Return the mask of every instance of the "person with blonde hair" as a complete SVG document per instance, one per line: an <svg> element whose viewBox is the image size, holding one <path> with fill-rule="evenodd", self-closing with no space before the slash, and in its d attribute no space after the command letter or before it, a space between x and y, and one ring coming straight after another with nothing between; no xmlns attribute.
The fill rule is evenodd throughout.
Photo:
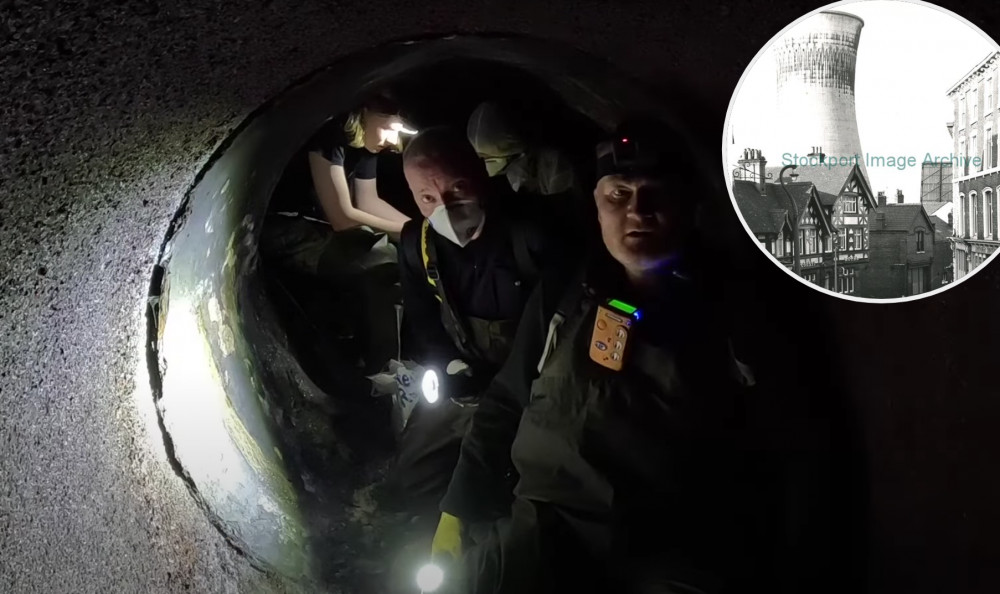
<svg viewBox="0 0 1000 594"><path fill-rule="evenodd" d="M360 292L359 302L365 308L366 330L358 334L366 344L362 349L365 372L377 373L398 351L395 305L398 299L397 251L388 237L399 233L408 217L379 196L376 174L379 154L384 151L401 152L404 136L410 131L400 116L400 106L388 92L382 91L366 99L357 109L327 122L295 157L273 196L269 215L263 231L262 250L267 260L283 270L328 281L337 287Z"/></svg>

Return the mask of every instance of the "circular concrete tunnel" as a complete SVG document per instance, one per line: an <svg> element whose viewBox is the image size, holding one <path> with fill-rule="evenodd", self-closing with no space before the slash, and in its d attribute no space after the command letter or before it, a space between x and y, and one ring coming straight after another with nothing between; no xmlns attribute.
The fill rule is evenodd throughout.
<svg viewBox="0 0 1000 594"><path fill-rule="evenodd" d="M447 81L463 78L462 74L433 77L432 72L461 61L466 72L491 82L483 92L499 93L504 86L514 86L531 100L536 89L502 79L498 69L518 69L552 93L601 133L630 113L664 113L664 109L633 82L582 52L541 40L492 36L453 36L447 38L395 43L350 56L294 85L261 108L225 142L200 175L170 228L151 288L150 333L152 367L161 422L173 459L213 521L255 563L289 577L345 582L353 556L361 556L363 532L373 521L356 517L364 511L365 462L367 450L379 448L375 437L350 440L337 434L353 426L355 434L376 435L378 426L357 430L377 404L373 401L352 404L342 393L349 391L347 374L329 395L304 371L265 289L258 242L270 196L290 159L325 120L354 106L371 88L388 83L397 88L402 77L448 92ZM317 456L326 460L321 466L307 461ZM376 456L367 465L384 462Z"/></svg>
<svg viewBox="0 0 1000 594"><path fill-rule="evenodd" d="M558 0L527 5L444 0L430 5L379 0L356 5L312 0L243 2L122 0L81 2L5 2L0 9L0 282L0 590L14 592L298 592L271 571L303 576L316 571L304 526L314 517L296 477L295 458L265 402L277 379L259 372L282 343L265 302L253 302L254 244L268 191L283 156L256 165L265 139L287 156L325 117L352 102L333 82L408 69L403 45L379 46L395 40L500 30L569 44L651 87L715 156L728 102L745 65L772 36L807 9L798 1L755 4L634 2L623 6ZM799 343L761 343L759 351L832 366L827 376L796 369L808 387L781 404L805 401L822 416L834 407L853 420L861 459L843 463L861 474L849 486L861 491L858 514L837 489L837 522L863 528L861 547L834 541L829 550L854 552L853 560L820 577L851 576L845 591L995 592L1000 581L996 559L996 426L1000 418L993 364L1000 349L1000 328L992 311L1000 279L995 264L944 295L892 307L830 302L784 277L750 244L726 197L718 157L710 156L729 230L720 236L743 259L764 299L746 295L749 310L803 336ZM303 88L327 80L330 103L291 119L294 130L261 125L286 105L310 103ZM563 94L589 118L606 127L619 108L578 89ZM941 3L990 32L998 26L990 5L958 0ZM191 420L183 382L196 384L213 414ZM498 52L483 39L481 58L531 66L517 47ZM160 355L164 361L163 432L153 402ZM150 361L150 329L164 348ZM620 80L614 71L574 80ZM577 84L560 75L551 79L565 90ZM149 277L161 261L171 273ZM189 473L190 488L175 473Z"/></svg>

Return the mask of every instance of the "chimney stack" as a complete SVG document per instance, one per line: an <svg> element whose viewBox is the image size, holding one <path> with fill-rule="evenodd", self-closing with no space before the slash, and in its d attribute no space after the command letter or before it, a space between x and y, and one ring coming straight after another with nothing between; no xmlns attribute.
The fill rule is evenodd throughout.
<svg viewBox="0 0 1000 594"><path fill-rule="evenodd" d="M887 201L886 196L884 191L879 191L878 194L878 206L881 207L885 207L887 203Z"/></svg>
<svg viewBox="0 0 1000 594"><path fill-rule="evenodd" d="M825 155L822 150L822 146L811 146L811 152L806 156L818 158L818 163L823 164L825 163Z"/></svg>
<svg viewBox="0 0 1000 594"><path fill-rule="evenodd" d="M761 149L750 149L748 148L743 151L742 158L738 160L740 179L751 181L757 184L760 192L762 196L766 195L766 177L765 179L766 159L763 157Z"/></svg>
<svg viewBox="0 0 1000 594"><path fill-rule="evenodd" d="M898 189L896 194L897 198L897 203L899 204L903 204L904 202L904 198L902 190Z"/></svg>

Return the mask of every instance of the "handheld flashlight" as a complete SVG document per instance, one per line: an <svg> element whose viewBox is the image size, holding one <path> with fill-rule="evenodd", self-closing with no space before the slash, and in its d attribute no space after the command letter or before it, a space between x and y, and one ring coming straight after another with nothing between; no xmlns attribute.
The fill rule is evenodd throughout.
<svg viewBox="0 0 1000 594"><path fill-rule="evenodd" d="M422 393L426 401L430 404L436 403L439 398L439 379L436 371L432 369L425 370L421 383Z"/></svg>
<svg viewBox="0 0 1000 594"><path fill-rule="evenodd" d="M427 563L418 570L416 577L416 582L422 593L429 593L434 592L440 588L444 580L444 571L441 567L434 563Z"/></svg>

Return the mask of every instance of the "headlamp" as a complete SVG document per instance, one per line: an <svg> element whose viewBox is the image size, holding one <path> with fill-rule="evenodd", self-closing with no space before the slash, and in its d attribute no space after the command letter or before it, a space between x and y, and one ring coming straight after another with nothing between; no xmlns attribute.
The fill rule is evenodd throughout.
<svg viewBox="0 0 1000 594"><path fill-rule="evenodd" d="M409 135L413 135L418 134L416 130L407 127L401 122L397 121L390 124L390 127L392 130L401 134Z"/></svg>

